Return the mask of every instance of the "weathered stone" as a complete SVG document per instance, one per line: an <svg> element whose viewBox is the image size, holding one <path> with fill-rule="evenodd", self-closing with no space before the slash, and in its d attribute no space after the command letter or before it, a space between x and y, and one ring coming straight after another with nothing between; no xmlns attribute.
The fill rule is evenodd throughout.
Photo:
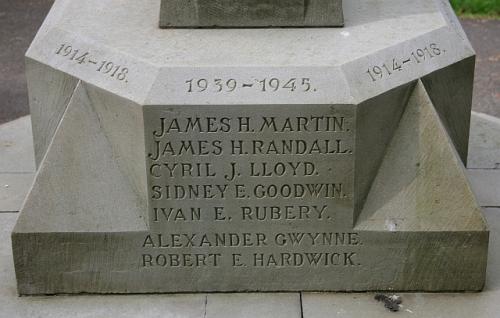
<svg viewBox="0 0 500 318"><path fill-rule="evenodd" d="M240 0L236 1L228 0L162 0L160 18L160 28L185 27L191 28L202 27L320 27L343 26L342 0Z"/></svg>
<svg viewBox="0 0 500 318"><path fill-rule="evenodd" d="M361 230L418 231L444 231L448 229L467 231L483 223L480 208L467 181L465 169L454 147L450 142L447 132L420 80L414 91L386 152L384 159L373 182L356 227ZM453 210L453 218L447 218L446 214Z"/></svg>
<svg viewBox="0 0 500 318"><path fill-rule="evenodd" d="M37 166L39 166L45 154L65 108L68 103L77 84L78 80L62 72L59 72L47 66L35 61L28 59L26 62L26 73L28 86L30 109L33 130L35 153L35 161ZM46 79L40 82L40 78Z"/></svg>
<svg viewBox="0 0 500 318"><path fill-rule="evenodd" d="M52 317L105 317L110 315L124 317L170 317L216 318L225 314L235 318L248 317L282 317L329 318L336 315L348 317L387 317L388 313L383 306L375 302L371 293L302 293L302 298L297 294L270 293L252 294L217 294L207 295L203 294L131 295L110 295L96 296L80 295L49 297L18 297L17 292L10 240L10 230L14 226L18 213L0 213L0 305L5 316L26 318L35 316ZM493 318L500 309L500 305L497 300L500 295L500 236L495 233L500 233L500 209L485 209L485 214L492 231L486 288L482 293L409 293L399 294L403 299L403 307L401 314L411 316L419 315L423 317L465 318L473 317L482 318Z"/></svg>
<svg viewBox="0 0 500 318"><path fill-rule="evenodd" d="M133 1L93 0L83 3L65 0L58 1L28 52L28 72L48 70L60 92L51 97L35 75L29 77L32 100L45 102L31 104L39 115L51 101L59 105L51 111L58 124L41 115L32 119L41 121L36 154L40 161L36 179L12 236L19 292L23 294L68 293L114 293L244 291L344 291L399 290L446 291L480 290L484 283L489 234L464 172L468 138L474 53L446 1L350 1L344 4L348 25L344 28L285 29L159 30L150 21L158 12L158 4ZM96 6L108 12L107 16L95 15Z"/></svg>

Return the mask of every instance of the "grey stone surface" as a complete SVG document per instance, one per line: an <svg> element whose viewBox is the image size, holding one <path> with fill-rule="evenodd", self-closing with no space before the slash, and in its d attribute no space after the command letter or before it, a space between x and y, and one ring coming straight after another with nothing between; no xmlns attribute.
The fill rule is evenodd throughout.
<svg viewBox="0 0 500 318"><path fill-rule="evenodd" d="M34 178L34 172L28 172L34 170L33 149L33 142L31 133L30 116L0 126L1 136L11 136L4 139L1 151L0 178L4 187L0 188L0 192L2 197L0 211L6 212L19 211L21 205ZM471 120L471 136L469 148L469 154L468 165L469 169L494 169L498 166L497 161L500 156L499 152L500 146L497 141L500 140L500 120L494 117L481 113L473 112ZM471 183L475 192L478 196L481 206L485 206L481 200L483 196L481 190L490 193L493 188L485 186L478 180ZM488 178L488 173L480 173L479 176L485 175ZM17 148L13 152L12 148ZM6 183L10 187L5 187Z"/></svg>
<svg viewBox="0 0 500 318"><path fill-rule="evenodd" d="M0 126L0 173L33 173L35 169L33 150L32 131L30 117L26 116Z"/></svg>
<svg viewBox="0 0 500 318"><path fill-rule="evenodd" d="M4 143L0 151L2 160L0 166L0 178L5 182L0 182L4 187L0 189L2 200L0 200L0 211L6 212L19 211L34 177L33 143L31 131L30 116L0 126L1 136L12 136L4 139ZM500 119L485 114L473 112L471 119L471 135L469 146L468 169L497 169L500 156ZM482 190L490 194L494 188L483 186L479 179L472 182L471 186L477 195L481 206L485 206L482 197L493 197L489 194L483 194ZM484 175L488 178L488 173L479 172L478 177ZM4 185L9 183L9 188ZM13 152L12 148L17 148ZM4 180L14 180L8 182Z"/></svg>
<svg viewBox="0 0 500 318"><path fill-rule="evenodd" d="M447 1L350 1L345 6L346 21L350 22L346 28L288 29L160 30L150 23L159 10L159 2L138 3L133 1L94 0L83 3L58 0L27 54L32 105L35 110L35 154L39 163L37 178L13 233L13 251L20 294L245 291L322 291L411 290L444 291L480 290L484 284L488 237L485 224L466 179L463 166L467 153L474 53ZM46 71L50 83L37 83ZM95 15L96 7L109 13L105 16ZM408 157L397 157L398 152L409 153Z"/></svg>
<svg viewBox="0 0 500 318"><path fill-rule="evenodd" d="M71 97L78 81L70 76L34 61L26 60L26 75L27 79L30 104L30 111L32 122L35 152L35 160L38 167L40 164L52 139L54 133L60 121L65 108ZM44 78L43 82L39 78Z"/></svg>
<svg viewBox="0 0 500 318"><path fill-rule="evenodd" d="M202 294L194 295L122 295L94 296L18 297L17 294L10 242L10 231L19 215L11 212L0 215L0 285L0 304L3 316L20 318L35 317L107 317L114 315L121 317L159 317L214 318L231 317L236 318L255 317L270 318L291 317L289 318L300 317L300 303L299 294L220 294L206 295Z"/></svg>
<svg viewBox="0 0 500 318"><path fill-rule="evenodd" d="M33 317L84 317L103 318L113 316L123 317L166 318L182 317L191 318L219 318L226 317L239 318L252 317L271 318L300 317L300 303L299 294L222 294L206 295L202 294L194 295L138 295L76 296L55 296L17 297L16 284L10 242L10 232L19 214L11 213L0 214L0 306L2 310L2 317L24 318Z"/></svg>
<svg viewBox="0 0 500 318"><path fill-rule="evenodd" d="M471 184L476 190L478 200L482 206L489 207L495 207L500 206L500 170L496 169L496 170L472 169L468 171Z"/></svg>
<svg viewBox="0 0 500 318"><path fill-rule="evenodd" d="M308 1L298 0L241 0L237 1L219 0L162 0L160 16L160 27L168 28L177 27L269 27L320 27L343 26L342 0L312 0Z"/></svg>
<svg viewBox="0 0 500 318"><path fill-rule="evenodd" d="M8 122L22 116L29 114L28 100L27 96L23 56L50 8L54 0L19 0L0 3L0 15L6 18L0 19L0 28L3 32L0 37L4 41L0 41L0 61L3 84L0 85L4 90L0 91L0 99L6 101L3 108L0 108L0 123ZM496 63L500 49L500 39L494 36L500 32L500 19L481 19L461 18L461 23L478 55L476 62L473 109L478 112L486 113L495 116L500 117L500 95L498 91L500 76L500 63Z"/></svg>
<svg viewBox="0 0 500 318"><path fill-rule="evenodd" d="M7 0L0 2L0 96L1 103L0 110L0 125L30 113L29 112L24 64L24 54L28 48L36 32L42 23L54 0L17 0L15 1Z"/></svg>
<svg viewBox="0 0 500 318"><path fill-rule="evenodd" d="M303 293L301 306L297 294L274 294L270 293L256 294L178 295L116 295L94 296L53 296L17 297L16 285L9 234L16 221L18 214L12 213L0 214L0 306L5 317L27 318L32 317L90 317L103 318L111 316L152 318L161 317L217 318L227 316L234 318L255 317L297 317L312 318L335 317L390 317L394 315L373 299L374 293L321 293ZM467 318L471 317L484 318L495 317L500 308L497 300L500 296L500 259L499 255L500 219L500 208L484 209L491 231L491 247L489 253L486 287L482 293L463 293L444 294L408 293L400 294L403 298L403 307L400 316L417 317Z"/></svg>
<svg viewBox="0 0 500 318"><path fill-rule="evenodd" d="M499 249L495 247L500 243L500 209L496 208L484 209L484 214L488 222L491 232L491 246L488 259L488 267L486 285L484 291L480 293L449 294L445 293L397 293L403 300L401 311L397 313L391 313L380 303L374 299L375 293L332 294L310 293L303 293L302 299L303 313L303 318L330 318L343 317L347 318L370 317L376 318L397 316L427 318L435 317L446 318L464 318L473 317L484 318L496 317L500 309L498 301L500 294L500 258Z"/></svg>
<svg viewBox="0 0 500 318"><path fill-rule="evenodd" d="M178 317L205 318L206 306L206 295L201 295L130 295L94 297L88 296L28 297L18 297L16 287L14 268L12 260L12 251L9 243L10 239L10 230L15 224L18 214L14 213L5 213L0 215L0 304L2 311L0 316L17 318L40 317L90 317L101 318L113 316L126 317L162 317L174 318Z"/></svg>
<svg viewBox="0 0 500 318"><path fill-rule="evenodd" d="M272 293L268 294L262 293L242 293L238 294L209 294L207 299L206 312L206 317L227 318L251 318L255 317L264 318L302 318L301 313L301 302L299 293Z"/></svg>
<svg viewBox="0 0 500 318"><path fill-rule="evenodd" d="M250 100L258 104L330 104L333 99L341 104L359 103L473 56L474 52L453 19L440 13L450 9L441 7L446 1L421 0L409 3L398 1L349 1L345 6L345 14L352 22L347 28L287 29L269 29L177 30L161 30L151 23L158 12L160 2L152 1L146 5L131 1L119 6L112 0L100 1L98 7L113 7L107 17L94 15L92 9L83 8L73 1L61 0L52 11L27 54L29 60L34 60L108 91L144 105L197 105L222 105L245 104ZM405 63L403 68L374 82L367 71L369 67L383 67L384 62L392 63L394 57L400 65L418 49L429 50L432 43L440 44L434 47L443 53L418 64L415 59ZM260 87L255 85L255 81L270 78L269 74L285 82L288 77L309 78L313 90L310 94L296 90L292 93L281 90L258 94ZM128 76L122 82L98 70L103 60L110 61L112 56L116 64L128 68ZM212 82L213 87L203 92L186 94L189 87L186 81L198 74ZM66 43L83 53L90 52L89 60L97 61L97 65L70 60L72 52L55 53ZM238 89L232 92L219 92L212 80L219 77L226 80L233 78L238 82ZM254 86L242 90L243 82ZM384 39L374 40L382 35ZM381 12L377 17L374 11ZM71 14L79 10L79 14Z"/></svg>
<svg viewBox="0 0 500 318"><path fill-rule="evenodd" d="M22 203L33 181L35 170L30 116L28 116L5 124L0 126L0 212L15 212L19 211Z"/></svg>
<svg viewBox="0 0 500 318"><path fill-rule="evenodd" d="M500 38L496 35L500 33L500 19L485 19L463 18L461 22L473 46L477 50L476 69L476 79L474 85L474 110L480 112L488 114L500 118Z"/></svg>
<svg viewBox="0 0 500 318"><path fill-rule="evenodd" d="M471 137L469 150L468 173L471 182L481 206L497 207L500 206L500 119L486 114L478 113L473 113L471 125Z"/></svg>
<svg viewBox="0 0 500 318"><path fill-rule="evenodd" d="M392 140L387 149L383 162L373 183L356 226L357 230L422 231L444 231L449 228L459 231L480 231L483 223L480 208L468 183L465 169L452 144L450 144L446 130L421 83L420 82L411 97ZM453 216L449 218L450 210Z"/></svg>
<svg viewBox="0 0 500 318"><path fill-rule="evenodd" d="M142 212L145 208L115 161L110 144L99 124L99 120L91 104L86 90L79 84L74 92L56 132L44 160L44 165L38 169L35 183L24 205L22 213L15 231L24 232L31 228L37 228L37 232L82 232L86 233L101 232L141 231L147 228ZM48 212L43 218L36 216L42 211Z"/></svg>
<svg viewBox="0 0 500 318"><path fill-rule="evenodd" d="M473 112L471 122L471 136L469 146L469 154L467 167L470 169L500 169L500 119L486 114Z"/></svg>
<svg viewBox="0 0 500 318"><path fill-rule="evenodd" d="M0 173L0 212L19 212L23 202L34 179L34 173Z"/></svg>

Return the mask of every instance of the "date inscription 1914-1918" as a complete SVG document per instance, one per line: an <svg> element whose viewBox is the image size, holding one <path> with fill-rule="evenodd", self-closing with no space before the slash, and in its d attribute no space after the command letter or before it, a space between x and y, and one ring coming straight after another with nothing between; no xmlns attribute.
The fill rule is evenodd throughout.
<svg viewBox="0 0 500 318"><path fill-rule="evenodd" d="M62 43L55 53L56 55L67 58L72 61L80 65L95 65L96 68L95 71L108 76L122 82L128 83L127 76L129 72L128 68L108 60L97 59L88 51L83 50L74 48L73 46L65 43Z"/></svg>
<svg viewBox="0 0 500 318"><path fill-rule="evenodd" d="M366 72L369 76L370 79L374 82L384 79L386 79L395 74L404 70L405 67L412 65L421 64L436 58L446 53L446 50L441 49L437 44L433 43L429 45L415 50L414 50L407 56L403 58L393 58L391 62L388 63L386 62L380 65L376 65L369 67Z"/></svg>

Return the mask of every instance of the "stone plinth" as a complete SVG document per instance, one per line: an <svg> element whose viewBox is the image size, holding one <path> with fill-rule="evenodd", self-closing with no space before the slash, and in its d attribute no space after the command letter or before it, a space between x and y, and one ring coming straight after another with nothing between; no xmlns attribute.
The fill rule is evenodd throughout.
<svg viewBox="0 0 500 318"><path fill-rule="evenodd" d="M162 0L160 19L160 27L171 28L236 27L320 27L343 26L342 0L240 0L236 1L230 0Z"/></svg>
<svg viewBox="0 0 500 318"><path fill-rule="evenodd" d="M38 173L12 236L18 286L20 294L251 291L367 291L371 290L480 291L484 283L489 232L465 176L475 54L446 1L350 1L345 4L346 28L285 29L159 30L153 22L157 16L160 2L93 0L83 3L58 0L27 54L27 70ZM108 14L95 15L96 8Z"/></svg>

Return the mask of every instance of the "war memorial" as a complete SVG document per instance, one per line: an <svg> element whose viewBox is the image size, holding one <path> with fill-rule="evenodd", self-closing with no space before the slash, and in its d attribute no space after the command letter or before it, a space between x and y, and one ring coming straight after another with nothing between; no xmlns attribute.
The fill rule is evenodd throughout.
<svg viewBox="0 0 500 318"><path fill-rule="evenodd" d="M36 178L11 236L19 295L62 294L326 291L406 291L449 292L482 290L485 280L489 233L480 208L465 175L470 124L475 54L447 0L326 1L269 0L217 1L189 0L138 1L95 0L81 1L57 0L27 53L26 64L37 169Z"/></svg>

